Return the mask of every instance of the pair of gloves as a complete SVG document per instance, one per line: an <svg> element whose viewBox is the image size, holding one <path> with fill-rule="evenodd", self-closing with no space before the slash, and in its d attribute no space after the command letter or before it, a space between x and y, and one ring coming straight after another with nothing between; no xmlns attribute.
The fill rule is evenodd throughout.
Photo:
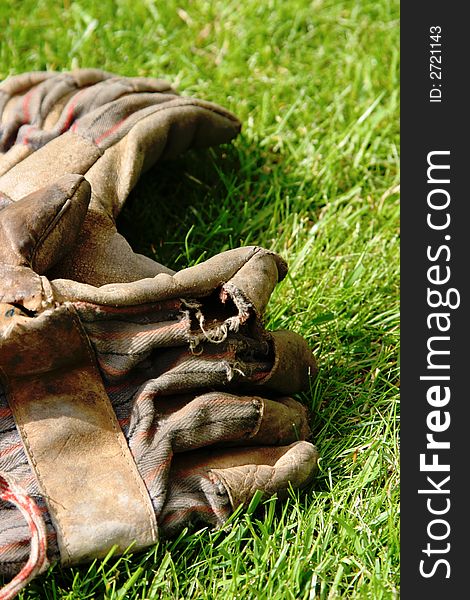
<svg viewBox="0 0 470 600"><path fill-rule="evenodd" d="M12 77L0 84L0 573L14 577L0 592L0 599L11 598L52 561L73 564L105 556L113 546L119 551L148 547L161 536L173 536L194 522L220 527L238 505L247 505L257 490L280 496L311 481L318 459L316 448L306 440L309 434L306 409L290 396L307 389L318 369L305 340L291 332L267 332L261 318L275 285L285 276L288 268L280 256L258 247L238 247L178 273L134 252L115 226L116 217L141 174L160 160L170 159L189 149L229 142L241 129L235 116L216 104L178 95L166 81L147 78L123 78L98 70L85 69L66 73L34 72Z"/></svg>

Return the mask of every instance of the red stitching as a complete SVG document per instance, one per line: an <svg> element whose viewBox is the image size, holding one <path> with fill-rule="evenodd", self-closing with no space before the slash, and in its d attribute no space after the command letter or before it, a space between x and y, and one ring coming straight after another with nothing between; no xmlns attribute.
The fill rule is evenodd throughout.
<svg viewBox="0 0 470 600"><path fill-rule="evenodd" d="M32 89L25 95L22 102L23 122L24 123L29 123L30 121L30 113L29 106L31 98L31 96L35 90L36 89Z"/></svg>
<svg viewBox="0 0 470 600"><path fill-rule="evenodd" d="M67 111L66 118L65 122L61 130L61 133L64 133L70 126L74 118L74 112L81 95L83 95L85 91L88 91L88 88L84 88L84 89L78 92L74 97Z"/></svg>
<svg viewBox="0 0 470 600"><path fill-rule="evenodd" d="M128 116L126 116L106 131L100 136L98 138L94 139L94 143L97 145L112 134L113 133L127 120Z"/></svg>

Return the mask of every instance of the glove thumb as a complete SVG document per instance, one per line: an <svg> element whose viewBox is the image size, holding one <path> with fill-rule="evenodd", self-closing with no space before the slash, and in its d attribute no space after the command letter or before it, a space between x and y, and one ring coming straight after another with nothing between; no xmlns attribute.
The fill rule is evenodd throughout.
<svg viewBox="0 0 470 600"><path fill-rule="evenodd" d="M14 202L2 197L0 214L0 262L13 266L26 266L32 268L38 274L43 274L74 247L88 208L91 192L90 183L81 175L69 174L60 178L53 184L40 189Z"/></svg>

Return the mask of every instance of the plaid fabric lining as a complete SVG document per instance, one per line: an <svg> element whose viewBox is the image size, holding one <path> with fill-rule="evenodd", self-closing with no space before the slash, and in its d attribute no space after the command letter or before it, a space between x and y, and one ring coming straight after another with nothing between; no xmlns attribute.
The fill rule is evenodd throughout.
<svg viewBox="0 0 470 600"><path fill-rule="evenodd" d="M56 74L46 78L26 91L20 75L17 82L8 81L0 87L0 152L6 153L13 145L21 144L29 146L31 153L71 128L77 130L77 120L94 111L95 116L90 120L85 119L77 132L92 139L97 143L110 136L111 130L139 107L167 101L175 98L175 93L167 83L160 80L137 78L120 78L101 71L90 71L94 77L87 77L82 81L68 73ZM45 120L53 108L63 102L64 105L56 122L52 127L45 129ZM14 99L18 95L13 107L8 111L8 118L2 121L2 115L8 100ZM107 146L114 142L113 138L108 140Z"/></svg>
<svg viewBox="0 0 470 600"><path fill-rule="evenodd" d="M172 300L164 303L119 308L100 306L80 302L75 305L95 351L105 386L140 473L147 486L157 515L162 515L160 526L171 535L190 520L203 520L215 525L222 523L231 511L229 500L225 492L201 472L187 474L172 482L170 494L168 490L168 478L173 455L223 441L240 440L252 434L260 415L260 405L254 399L240 398L229 393L235 383L256 381L265 376L272 367L272 359L266 341L258 341L248 336L248 324L218 343L209 340L199 326L196 314L204 310L203 303ZM0 472L8 473L37 504L45 521L48 541L48 556L51 561L59 559L55 531L31 470L4 392L0 387ZM0 500L0 572L16 572L29 557L29 530L19 510ZM218 321L214 318L207 327L214 332L226 323L223 317ZM235 315L225 316L228 321Z"/></svg>

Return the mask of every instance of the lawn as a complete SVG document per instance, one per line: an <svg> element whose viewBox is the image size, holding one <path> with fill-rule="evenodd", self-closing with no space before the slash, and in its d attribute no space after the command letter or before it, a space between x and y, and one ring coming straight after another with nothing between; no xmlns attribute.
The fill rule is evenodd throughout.
<svg viewBox="0 0 470 600"><path fill-rule="evenodd" d="M313 439L321 454L319 472L311 485L283 502L255 498L247 512L237 512L222 531L187 531L176 540L161 543L144 554L116 557L77 568L53 567L19 596L26 599L84 598L128 599L270 599L397 598L399 593L399 364L399 0L219 0L168 1L146 0L3 0L0 6L0 77L29 70L97 67L125 75L166 77L183 93L220 103L235 113L243 123L243 132L231 145L182 156L170 164L158 164L137 186L118 224L135 249L178 270L238 245L257 244L279 252L290 264L289 276L277 288L268 307L266 322L269 329L289 328L303 334L318 358L320 373L311 391L300 398L310 407Z"/></svg>

